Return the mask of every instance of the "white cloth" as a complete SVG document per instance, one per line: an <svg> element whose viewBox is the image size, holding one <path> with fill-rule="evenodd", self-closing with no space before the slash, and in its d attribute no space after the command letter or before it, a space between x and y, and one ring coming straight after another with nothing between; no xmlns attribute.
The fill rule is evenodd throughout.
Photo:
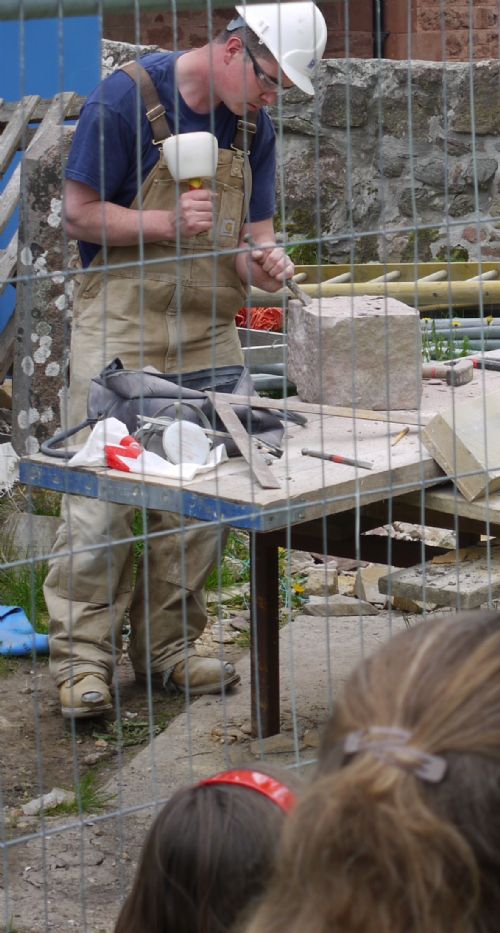
<svg viewBox="0 0 500 933"><path fill-rule="evenodd" d="M137 458L127 457L127 448L123 447L123 456L115 454L115 458L123 462L123 471L136 473L146 476L159 476L189 484L198 475L213 470L221 463L228 459L227 452L223 444L211 450L206 464L188 463L173 464L151 451L144 450ZM85 444L68 462L68 466L107 466L105 449L106 445L119 446L122 439L129 433L125 424L114 418L107 418L97 423Z"/></svg>

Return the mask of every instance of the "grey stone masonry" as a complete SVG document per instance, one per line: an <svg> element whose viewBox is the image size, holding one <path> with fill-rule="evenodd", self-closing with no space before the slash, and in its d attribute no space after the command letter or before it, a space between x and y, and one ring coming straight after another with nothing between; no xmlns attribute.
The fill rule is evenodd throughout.
<svg viewBox="0 0 500 933"><path fill-rule="evenodd" d="M289 376L296 385L300 397L305 401L377 410L403 410L419 408L422 390L421 369L421 335L418 311L392 298L363 296L351 298L314 299L307 307L295 300L290 302L288 322Z"/></svg>
<svg viewBox="0 0 500 933"><path fill-rule="evenodd" d="M76 266L76 243L65 238L62 226L62 188L63 166L73 134L73 128L49 124L46 130L27 151L22 162L21 188L22 192L19 237L17 300L16 305L17 327L14 367L15 391L13 395L13 445L19 456L38 452L41 443L59 429L61 421L61 398L66 382L74 276L69 270Z"/></svg>

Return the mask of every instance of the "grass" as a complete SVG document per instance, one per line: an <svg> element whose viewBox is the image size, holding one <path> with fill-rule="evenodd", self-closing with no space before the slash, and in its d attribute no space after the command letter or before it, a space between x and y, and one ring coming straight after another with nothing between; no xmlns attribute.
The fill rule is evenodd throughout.
<svg viewBox="0 0 500 933"><path fill-rule="evenodd" d="M0 678L2 679L10 676L16 673L19 669L21 665L21 661L15 658L6 656L0 656Z"/></svg>
<svg viewBox="0 0 500 933"><path fill-rule="evenodd" d="M169 712L163 712L155 717L156 721L152 724L146 719L124 719L120 722L111 721L106 723L103 729L92 732L94 739L103 740L110 745L123 748L136 746L148 743L151 737L157 736L165 730L168 725L185 706L185 698L179 695L179 703L175 704L175 696L173 704L169 704Z"/></svg>
<svg viewBox="0 0 500 933"><path fill-rule="evenodd" d="M22 566L5 570L0 569L0 604L21 606L36 632L47 634L49 618L43 593L43 586L48 570L46 562L39 561Z"/></svg>
<svg viewBox="0 0 500 933"><path fill-rule="evenodd" d="M105 795L97 786L97 775L95 771L88 771L81 779L79 783L75 788L75 801L71 803L61 803L55 808L50 810L50 816L67 815L77 815L81 813L96 813L104 810L113 798L113 795Z"/></svg>
<svg viewBox="0 0 500 933"><path fill-rule="evenodd" d="M1 567L20 558L14 551L12 542L0 528L1 543L0 554L0 603L19 606L23 609L37 633L46 634L49 618L43 594L43 586L48 570L46 561L29 561L26 548L26 564L15 567ZM18 513L30 513L34 515L59 516L60 512L61 494L49 490L35 489L17 484L11 492L0 497L0 524L11 515Z"/></svg>
<svg viewBox="0 0 500 933"><path fill-rule="evenodd" d="M250 565L248 545L248 536L245 532L231 531L229 535L228 541L220 567L214 568L206 582L206 589L211 592L237 585L242 585L250 581Z"/></svg>

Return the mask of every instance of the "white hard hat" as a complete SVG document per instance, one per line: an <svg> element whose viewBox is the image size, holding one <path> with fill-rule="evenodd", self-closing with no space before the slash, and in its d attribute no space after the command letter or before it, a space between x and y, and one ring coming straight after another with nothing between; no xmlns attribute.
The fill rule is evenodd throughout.
<svg viewBox="0 0 500 933"><path fill-rule="evenodd" d="M327 29L323 15L312 0L293 0L289 2L254 4L247 4L235 7L239 15L277 60L282 70L289 79L305 93L313 95L314 89L311 79L318 62L323 57L327 36Z"/></svg>

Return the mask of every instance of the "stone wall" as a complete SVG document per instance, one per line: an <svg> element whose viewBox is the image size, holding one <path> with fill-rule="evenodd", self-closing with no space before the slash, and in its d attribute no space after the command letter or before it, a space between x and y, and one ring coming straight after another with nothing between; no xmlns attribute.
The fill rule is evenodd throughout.
<svg viewBox="0 0 500 933"><path fill-rule="evenodd" d="M323 240L322 257L332 260L410 260L500 258L500 201L498 168L500 156L500 63L488 60L477 64L416 62L411 64L377 60L332 60L323 62L317 96L311 100L294 91L287 94L277 120L281 162L278 182L289 235Z"/></svg>

